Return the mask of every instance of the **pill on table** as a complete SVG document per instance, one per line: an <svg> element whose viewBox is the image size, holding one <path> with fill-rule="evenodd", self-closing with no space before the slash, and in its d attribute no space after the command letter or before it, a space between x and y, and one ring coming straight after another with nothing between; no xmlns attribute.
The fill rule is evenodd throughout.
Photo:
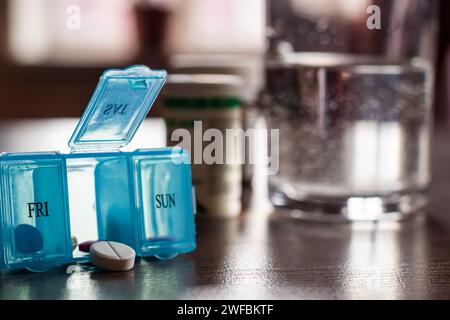
<svg viewBox="0 0 450 320"><path fill-rule="evenodd" d="M94 240L96 241L86 241L78 245L79 251L87 253L91 252L90 251L90 249L92 245L93 244L99 240Z"/></svg>
<svg viewBox="0 0 450 320"><path fill-rule="evenodd" d="M135 251L127 245L115 242L109 241L98 241L91 245L90 249L90 253L91 263L97 267L107 270L112 271L126 271L131 269L134 267L135 257Z"/></svg>
<svg viewBox="0 0 450 320"><path fill-rule="evenodd" d="M31 225L25 224L21 224L16 227L14 231L15 249L19 252L25 254L30 254L35 253L42 250L44 243L42 235L40 231L35 227Z"/></svg>

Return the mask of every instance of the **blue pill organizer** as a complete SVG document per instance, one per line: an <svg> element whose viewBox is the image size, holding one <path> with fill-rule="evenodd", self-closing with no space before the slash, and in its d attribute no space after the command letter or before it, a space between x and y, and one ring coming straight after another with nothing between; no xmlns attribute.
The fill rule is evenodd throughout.
<svg viewBox="0 0 450 320"><path fill-rule="evenodd" d="M123 70L109 70L104 73L69 143L72 150L70 154L54 152L18 153L1 154L0 159L0 269L12 269L25 268L35 271L43 271L51 267L68 263L89 261L89 255L78 250L73 242L75 237L78 243L91 240L106 240L124 243L135 249L138 256L154 256L160 259L169 259L179 254L196 250L194 208L189 154L181 148L141 149L125 153L119 149L129 143L147 114L166 81L167 73L163 70L152 70L144 66L134 66Z"/></svg>

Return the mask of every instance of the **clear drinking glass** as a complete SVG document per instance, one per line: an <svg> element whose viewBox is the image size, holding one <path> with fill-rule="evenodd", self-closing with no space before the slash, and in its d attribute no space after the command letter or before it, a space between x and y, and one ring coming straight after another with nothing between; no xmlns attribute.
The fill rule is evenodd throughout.
<svg viewBox="0 0 450 320"><path fill-rule="evenodd" d="M328 221L341 221L398 219L421 210L426 203L426 191L430 181L429 153L432 113L435 43L437 27L437 0L268 0L268 49L266 63L266 85L261 99L270 129L279 129L280 139L280 168L278 173L270 178L272 202L277 206L289 208L288 212L295 217Z"/></svg>

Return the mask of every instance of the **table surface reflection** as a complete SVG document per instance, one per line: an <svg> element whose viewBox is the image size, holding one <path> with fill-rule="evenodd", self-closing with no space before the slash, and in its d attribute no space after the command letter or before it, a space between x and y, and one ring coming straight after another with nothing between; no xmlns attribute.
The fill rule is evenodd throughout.
<svg viewBox="0 0 450 320"><path fill-rule="evenodd" d="M450 170L446 169L450 161L450 130L439 130L435 133L433 164L435 177L431 190L431 200L427 213L401 223L345 225L326 225L301 222L284 218L276 214L266 214L265 206L261 206L264 190L253 195L254 206L241 218L234 220L219 220L200 216L197 220L197 233L198 249L193 253L180 256L170 261L138 260L134 270L123 273L102 273L88 266L74 266L69 274L66 267L56 268L48 272L35 274L24 271L0 272L0 299L7 299L361 299L450 298ZM76 124L74 120L61 120L0 122L0 150L9 151L17 145L16 151L26 151L35 146L59 146L65 144L71 129ZM141 147L158 146L163 143L164 126L159 120L147 121L138 139ZM53 141L42 141L45 137L26 134L38 128L46 132ZM55 135L54 129L59 128L61 134ZM34 142L29 139L41 139Z"/></svg>

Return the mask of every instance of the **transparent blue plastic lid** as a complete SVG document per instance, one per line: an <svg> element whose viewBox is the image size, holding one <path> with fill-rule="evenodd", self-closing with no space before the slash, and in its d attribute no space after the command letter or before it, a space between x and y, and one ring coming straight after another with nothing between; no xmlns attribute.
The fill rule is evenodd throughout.
<svg viewBox="0 0 450 320"><path fill-rule="evenodd" d="M69 146L73 149L117 149L128 144L131 140L152 106L167 78L167 72L163 70L152 70L142 64L119 70L112 69L104 72L87 107L80 120L69 142Z"/></svg>

